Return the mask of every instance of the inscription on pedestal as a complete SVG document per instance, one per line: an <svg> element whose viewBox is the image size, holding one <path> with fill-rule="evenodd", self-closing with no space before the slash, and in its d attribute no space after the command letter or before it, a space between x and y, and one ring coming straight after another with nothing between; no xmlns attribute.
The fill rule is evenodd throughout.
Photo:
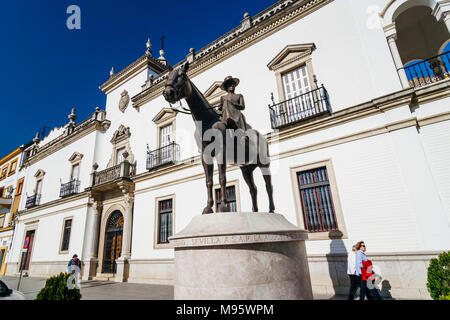
<svg viewBox="0 0 450 320"><path fill-rule="evenodd" d="M304 232L295 231L294 232L272 233L254 234L232 235L211 236L180 239L174 239L170 241L170 242L174 248L182 247L215 246L222 245L245 244L271 242L280 242L302 240L306 238Z"/></svg>

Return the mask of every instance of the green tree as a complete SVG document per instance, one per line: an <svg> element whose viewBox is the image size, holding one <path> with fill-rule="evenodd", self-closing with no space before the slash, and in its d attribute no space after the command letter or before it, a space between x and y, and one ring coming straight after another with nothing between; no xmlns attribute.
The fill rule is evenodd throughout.
<svg viewBox="0 0 450 320"><path fill-rule="evenodd" d="M435 258L431 259L430 264L428 268L428 278L427 287L433 300L446 300L450 299L450 290L449 286L450 278L450 252L442 252L437 259Z"/></svg>
<svg viewBox="0 0 450 320"><path fill-rule="evenodd" d="M47 280L45 286L38 294L36 300L81 300L81 295L80 290L75 288L70 290L67 285L67 280L71 274L61 272L60 274L52 277Z"/></svg>

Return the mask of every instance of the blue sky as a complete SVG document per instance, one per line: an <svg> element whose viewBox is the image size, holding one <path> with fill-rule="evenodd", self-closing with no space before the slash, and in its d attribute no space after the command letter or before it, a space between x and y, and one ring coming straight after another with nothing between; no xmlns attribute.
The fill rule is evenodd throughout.
<svg viewBox="0 0 450 320"><path fill-rule="evenodd" d="M41 131L44 126L51 127L65 125L71 108L76 107L79 122L88 117L97 106L104 108L107 97L97 88L109 77L109 71L113 65L117 72L144 54L147 37L152 39L152 50L155 56L160 48L160 37L164 32L166 57L171 65L181 61L192 47L198 50L238 25L247 11L253 16L273 4L277 0L230 0L226 1L186 0L159 1L147 0L31 0L3 0L0 15L0 66L2 73L0 80L0 96L2 135L0 143L0 158L32 139L37 131ZM69 16L66 12L69 5L78 5L81 10L81 30L68 30L65 22Z"/></svg>

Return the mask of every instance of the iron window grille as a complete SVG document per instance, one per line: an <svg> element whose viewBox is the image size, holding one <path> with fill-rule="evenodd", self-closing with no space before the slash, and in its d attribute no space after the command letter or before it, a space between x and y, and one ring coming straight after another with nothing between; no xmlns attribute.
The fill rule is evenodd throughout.
<svg viewBox="0 0 450 320"><path fill-rule="evenodd" d="M63 239L61 247L61 251L67 251L69 247L69 243L71 231L72 223L72 219L67 219L69 220L65 220L64 224Z"/></svg>
<svg viewBox="0 0 450 320"><path fill-rule="evenodd" d="M226 205L228 209L229 212L237 212L237 208L236 195L235 186L228 186L230 187L226 187L227 198ZM215 189L215 194L216 205L215 207L217 213L218 209L218 208L221 203L221 201L220 201L222 193L220 188Z"/></svg>
<svg viewBox="0 0 450 320"><path fill-rule="evenodd" d="M159 227L158 238L158 243L160 244L169 243L168 237L172 236L173 222L173 199L168 199L166 200L162 200L158 202Z"/></svg>
<svg viewBox="0 0 450 320"><path fill-rule="evenodd" d="M302 209L304 221L305 229L311 232L325 232L338 230L338 226L330 186L330 184L326 167L323 167L297 173L297 177L299 188Z"/></svg>

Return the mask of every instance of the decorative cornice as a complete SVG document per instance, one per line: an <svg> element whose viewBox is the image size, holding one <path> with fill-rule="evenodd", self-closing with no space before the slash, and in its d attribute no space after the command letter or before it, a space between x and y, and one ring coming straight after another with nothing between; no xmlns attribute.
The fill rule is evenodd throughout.
<svg viewBox="0 0 450 320"><path fill-rule="evenodd" d="M28 166L42 159L73 142L79 139L96 130L103 131L107 130L109 127L111 122L105 119L101 120L94 120L95 112L94 115L88 119L80 123L74 127L72 132L68 136L66 131L61 135L55 139L46 144L41 147L38 147L37 152L30 156L24 161L23 166ZM31 151L35 146L33 145L26 149L26 151Z"/></svg>
<svg viewBox="0 0 450 320"><path fill-rule="evenodd" d="M176 112L169 108L163 108L152 120L155 124L159 124L162 122L166 121L166 120L175 118L177 116L177 112Z"/></svg>
<svg viewBox="0 0 450 320"><path fill-rule="evenodd" d="M109 141L113 144L115 144L122 141L127 139L131 136L130 127L125 127L124 125L120 125L113 135L112 139Z"/></svg>
<svg viewBox="0 0 450 320"><path fill-rule="evenodd" d="M114 88L122 83L137 73L147 68L152 70L159 74L169 69L168 67L160 63L159 61L148 54L145 54L134 62L124 69L117 73L112 75L108 80L99 87L103 92L107 94Z"/></svg>
<svg viewBox="0 0 450 320"><path fill-rule="evenodd" d="M46 173L44 170L40 169L34 174L34 177L38 179L43 177Z"/></svg>
<svg viewBox="0 0 450 320"><path fill-rule="evenodd" d="M188 72L188 76L193 77L201 73L241 51L292 23L322 7L332 2L333 0L284 0L278 2L269 8L252 18L252 27L247 29L241 27L237 27L223 36L197 52ZM168 72L153 80L153 85L131 98L134 108L138 108L149 101L162 94ZM185 59L174 66L176 67L182 64L187 60Z"/></svg>
<svg viewBox="0 0 450 320"><path fill-rule="evenodd" d="M74 152L70 158L68 160L69 162L74 163L81 161L82 157L83 159L83 154L81 154L78 152Z"/></svg>
<svg viewBox="0 0 450 320"><path fill-rule="evenodd" d="M266 66L271 70L276 70L292 62L302 58L306 56L311 55L312 52L316 47L314 43L309 43L305 44L300 44L288 45L275 56ZM291 53L296 53L298 54L291 58L286 61L286 57Z"/></svg>

